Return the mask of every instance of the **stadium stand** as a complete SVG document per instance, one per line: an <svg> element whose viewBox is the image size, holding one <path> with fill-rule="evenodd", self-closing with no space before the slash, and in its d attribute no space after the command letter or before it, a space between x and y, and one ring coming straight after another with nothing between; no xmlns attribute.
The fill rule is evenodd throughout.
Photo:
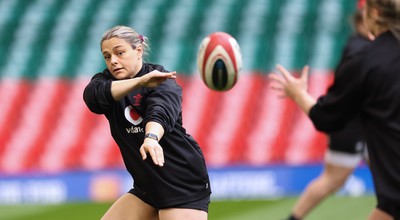
<svg viewBox="0 0 400 220"><path fill-rule="evenodd" d="M105 119L88 111L82 100L82 91L92 75L105 67L99 46L99 41L103 32L112 26L119 24L131 26L150 39L152 50L146 60L163 64L168 70L175 70L179 73L178 81L184 89L183 104L184 127L200 142L209 166L252 165L263 165L284 163L297 164L320 162L326 145L326 137L315 130L305 115L288 100L278 99L269 88L269 82L265 76L273 70L276 63L280 63L292 70L299 70L304 64L310 64L313 70L310 76L310 90L316 96L325 92L332 79L332 71L340 54L344 42L350 33L348 17L355 7L352 1L342 0L282 0L278 1L272 0L149 0L143 1L115 0L111 1L81 0L60 1L54 0L0 0L0 116L0 173L12 173L38 171L55 172L63 170L100 169L123 166L118 149L112 139ZM236 86L228 92L217 92L207 89L196 72L196 56L199 43L207 35L215 31L225 31L235 37L241 46L245 68Z"/></svg>

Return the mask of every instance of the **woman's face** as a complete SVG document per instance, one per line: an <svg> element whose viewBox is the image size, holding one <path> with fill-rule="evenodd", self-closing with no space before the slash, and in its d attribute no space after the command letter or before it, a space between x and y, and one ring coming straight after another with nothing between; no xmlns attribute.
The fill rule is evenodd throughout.
<svg viewBox="0 0 400 220"><path fill-rule="evenodd" d="M142 48L139 44L134 50L129 43L122 39L114 37L110 39L103 41L101 46L103 55L106 63L107 67L113 76L117 79L129 79L134 77L140 70L142 66L142 55L143 53Z"/></svg>

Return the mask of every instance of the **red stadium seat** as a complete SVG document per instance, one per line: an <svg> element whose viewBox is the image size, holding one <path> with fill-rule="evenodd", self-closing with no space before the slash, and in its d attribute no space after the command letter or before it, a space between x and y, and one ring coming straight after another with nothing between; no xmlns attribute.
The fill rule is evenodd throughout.
<svg viewBox="0 0 400 220"><path fill-rule="evenodd" d="M191 134L198 142L201 147L206 158L208 154L209 149L206 143L211 128L214 124L214 121L219 108L219 104L221 101L221 93L208 89L197 75L194 75L185 82L186 86L186 90L183 91L183 101L182 105L183 111L183 124L189 134Z"/></svg>
<svg viewBox="0 0 400 220"><path fill-rule="evenodd" d="M292 127L291 124L293 120L293 112L295 108L294 103L288 99L279 99L276 93L271 90L270 87L269 81L265 81L262 91L260 92L259 105L259 109L255 118L252 130L247 137L245 155L247 159L247 163L255 165L262 165L274 163L284 162L283 154L285 151L287 143L287 136L290 132Z"/></svg>
<svg viewBox="0 0 400 220"><path fill-rule="evenodd" d="M0 80L0 101L1 105L0 112L0 155L4 155L5 147L12 135L15 129L19 126L21 115L24 110L24 106L27 101L30 85L27 81L21 80Z"/></svg>
<svg viewBox="0 0 400 220"><path fill-rule="evenodd" d="M205 144L208 151L206 157L211 166L218 166L241 163L244 140L247 136L251 128L252 113L254 109L252 105L256 101L260 87L260 83L256 81L257 77L255 75L247 74L243 74L235 86L230 90L226 92L215 94L216 96L220 96L217 112L214 112L215 116L214 125L208 131L208 137Z"/></svg>
<svg viewBox="0 0 400 220"><path fill-rule="evenodd" d="M88 131L90 131L94 116L86 107L82 98L82 92L88 81L88 79L78 79L71 82L68 89L68 93L60 104L59 115L57 122L53 127L54 132L48 136L40 157L40 166L42 170L51 171L57 171L74 168L78 168L81 166L78 163L82 147L81 144L86 138Z"/></svg>
<svg viewBox="0 0 400 220"><path fill-rule="evenodd" d="M23 106L23 110L18 127L14 130L10 139L5 145L4 151L0 165L1 169L7 172L14 172L25 171L29 169L33 169L34 163L37 161L39 152L40 153L46 138L54 130L52 130L54 123L59 115L58 111L62 104L66 89L64 84L58 84L55 80L44 79L37 80L32 91L28 96L27 102Z"/></svg>

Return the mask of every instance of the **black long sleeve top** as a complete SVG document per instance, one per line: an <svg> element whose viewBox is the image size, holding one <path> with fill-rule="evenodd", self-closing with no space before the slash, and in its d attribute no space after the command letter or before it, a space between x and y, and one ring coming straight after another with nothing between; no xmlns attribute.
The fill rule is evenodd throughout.
<svg viewBox="0 0 400 220"><path fill-rule="evenodd" d="M182 94L181 87L171 78L154 88L140 88L132 91L119 101L115 101L111 94L111 84L115 79L106 68L103 72L95 74L84 90L83 98L88 107L92 112L105 115L109 122L112 136L118 145L127 169L134 179L134 187L140 190L146 197L147 202L159 208L192 201L205 197L211 193L205 161L201 150L197 143L185 130L182 125ZM165 133L159 142L164 151L165 164L162 168L155 165L151 159L143 161L139 150L144 140L145 124L150 121L158 122L164 129ZM139 77L154 70L167 71L160 65L144 63L142 69L135 77Z"/></svg>
<svg viewBox="0 0 400 220"><path fill-rule="evenodd" d="M317 129L323 131L328 132L337 130L343 127L348 120L360 113L364 132L367 141L371 167L376 191L378 197L383 197L400 205L400 159L400 44L391 32L385 32L379 36L369 45L353 58L343 63L338 70L333 84L329 89L326 95L320 97L310 111L309 116Z"/></svg>

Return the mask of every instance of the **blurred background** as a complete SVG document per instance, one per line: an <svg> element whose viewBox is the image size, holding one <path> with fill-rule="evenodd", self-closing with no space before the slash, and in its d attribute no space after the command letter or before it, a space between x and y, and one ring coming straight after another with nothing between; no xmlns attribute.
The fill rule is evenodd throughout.
<svg viewBox="0 0 400 220"><path fill-rule="evenodd" d="M309 181L319 174L327 141L325 134L316 131L307 117L290 100L280 99L270 90L267 76L278 63L295 72L307 64L311 66L309 91L316 97L324 93L332 81L334 69L339 60L345 42L352 32L351 17L356 8L356 1L342 0L99 0L0 0L0 205L29 204L55 204L75 202L110 202L131 188L132 183L124 167L118 148L112 139L106 118L89 112L82 99L82 93L91 76L105 68L99 44L103 32L115 25L127 25L150 39L151 51L146 61L164 65L166 69L178 71L178 83L184 88L183 107L184 126L198 141L203 150L209 168L213 191L213 200L255 200L274 199L298 195ZM243 70L235 87L228 92L217 92L209 90L200 79L196 66L197 49L202 39L214 31L224 31L236 38L241 48L243 59ZM373 192L369 170L362 164L339 193L343 195L366 195Z"/></svg>

